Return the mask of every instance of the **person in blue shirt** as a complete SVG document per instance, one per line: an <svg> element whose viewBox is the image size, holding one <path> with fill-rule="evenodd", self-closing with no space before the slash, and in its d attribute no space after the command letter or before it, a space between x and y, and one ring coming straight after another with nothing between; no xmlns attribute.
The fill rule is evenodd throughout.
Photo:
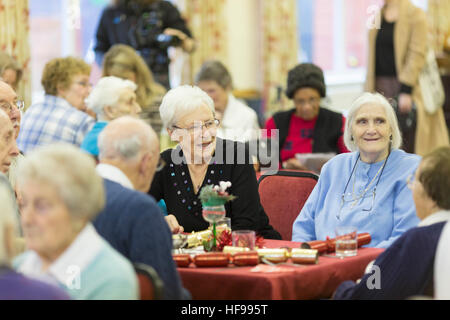
<svg viewBox="0 0 450 320"><path fill-rule="evenodd" d="M353 226L357 228L358 233L369 232L373 241L367 246L386 248L407 230L417 225L419 221L416 215L412 195L406 184L406 179L418 166L421 157L399 150L402 140L394 110L387 100L380 94L365 93L354 101L349 111L344 134L344 142L351 153L337 155L324 165L317 184L294 223L292 240L301 242L315 240L325 240L327 236L334 239L336 226Z"/></svg>
<svg viewBox="0 0 450 320"><path fill-rule="evenodd" d="M105 127L109 121L125 115L137 116L141 109L140 105L138 104L135 92L137 88L136 84L129 80L125 80L112 76L101 78L88 97L86 102L88 109L93 111L97 117L97 121L91 130L86 135L81 145L81 149L98 158L98 136Z"/></svg>
<svg viewBox="0 0 450 320"><path fill-rule="evenodd" d="M422 296L433 297L433 286L440 287L447 285L445 281L433 281L435 259L438 255L439 242L445 226L450 218L450 199L447 194L450 187L450 146L437 148L429 154L425 155L414 175L410 175L408 179L408 187L412 190L417 216L421 221L417 227L409 230L402 235L371 264L366 268L367 272L358 283L351 281L345 281L339 286L334 295L334 299L404 299L416 296ZM441 270L448 275L448 268Z"/></svg>
<svg viewBox="0 0 450 320"><path fill-rule="evenodd" d="M45 66L43 71L41 80L45 93L44 99L31 105L24 114L20 126L20 131L17 141L20 151L26 154L35 148L59 142L69 143L78 146L80 146L87 132L91 129L95 122L93 118L86 113L86 109L85 100L91 89L91 85L89 79L91 67L80 58L70 57L52 59Z"/></svg>

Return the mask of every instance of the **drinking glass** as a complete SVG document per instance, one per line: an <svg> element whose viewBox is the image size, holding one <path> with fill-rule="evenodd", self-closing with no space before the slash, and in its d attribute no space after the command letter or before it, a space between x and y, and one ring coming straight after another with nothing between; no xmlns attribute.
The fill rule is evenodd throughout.
<svg viewBox="0 0 450 320"><path fill-rule="evenodd" d="M255 244L255 231L251 230L238 230L232 232L232 245L236 247L245 247L251 249L249 250L254 250Z"/></svg>
<svg viewBox="0 0 450 320"><path fill-rule="evenodd" d="M217 246L216 245L216 223L224 217L226 213L224 205L219 205L217 206L203 206L202 215L204 219L210 223L210 226L212 223L213 235L213 247Z"/></svg>
<svg viewBox="0 0 450 320"><path fill-rule="evenodd" d="M350 226L341 226L336 228L335 233L336 231L336 256L342 257L346 257L353 256L357 255L357 228Z"/></svg>

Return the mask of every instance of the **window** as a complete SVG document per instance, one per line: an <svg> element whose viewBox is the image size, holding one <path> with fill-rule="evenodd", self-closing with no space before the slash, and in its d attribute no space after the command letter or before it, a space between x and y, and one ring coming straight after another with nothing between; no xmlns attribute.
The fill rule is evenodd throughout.
<svg viewBox="0 0 450 320"><path fill-rule="evenodd" d="M86 62L90 64L94 62L93 44L96 29L99 18L103 8L111 1L107 0L29 0L30 16L30 36L31 62L33 102L41 97L43 93L40 82L43 69L46 63L53 58L71 55L83 58ZM93 68L93 76L99 73L98 69Z"/></svg>
<svg viewBox="0 0 450 320"><path fill-rule="evenodd" d="M324 71L328 85L348 83L360 83L364 82L367 59L367 38L368 30L366 25L378 6L379 9L383 4L383 0L298 0L298 20L300 51L301 49L299 60L303 62L312 62L320 66ZM427 6L427 0L412 0L414 4L426 10Z"/></svg>

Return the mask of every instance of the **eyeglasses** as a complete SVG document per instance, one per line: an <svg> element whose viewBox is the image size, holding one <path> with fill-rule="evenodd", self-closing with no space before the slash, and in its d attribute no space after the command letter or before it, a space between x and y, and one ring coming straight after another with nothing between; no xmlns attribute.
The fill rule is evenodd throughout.
<svg viewBox="0 0 450 320"><path fill-rule="evenodd" d="M220 123L221 122L217 119L213 119L215 120L211 120L204 122L202 125L200 121L196 124L190 127L186 128L182 128L177 126L173 126L173 128L177 129L186 130L190 132L190 133L198 131L200 131L204 128L203 127L207 129L208 130L217 128Z"/></svg>
<svg viewBox="0 0 450 320"><path fill-rule="evenodd" d="M166 162L161 158L160 157L156 168L156 172L158 172L162 170L166 165Z"/></svg>
<svg viewBox="0 0 450 320"><path fill-rule="evenodd" d="M10 113L11 113L13 109L13 105L20 111L22 112L24 109L24 101L21 100L17 100L12 104L5 102L0 103L0 108L4 110L5 112Z"/></svg>
<svg viewBox="0 0 450 320"><path fill-rule="evenodd" d="M352 193L342 194L341 211L345 203L352 203L350 207L354 207L360 202L362 203L366 198L371 197L370 207L366 205L365 204L361 210L364 211L371 212L374 204L374 200L376 196L376 186L375 186L370 195L370 193L368 194L364 193L361 195L354 198ZM340 219L340 212L338 216L338 219Z"/></svg>
<svg viewBox="0 0 450 320"><path fill-rule="evenodd" d="M367 198L366 194L368 191L370 186L374 181L378 177L377 181L372 191L372 198L370 208L364 207L360 209L363 211L368 212L372 211L376 194L376 190L381 177L388 159L390 155L390 151L387 157L384 161L382 167L378 171L376 175L372 179L364 190L361 195L355 196L354 192L346 193L347 188L354 173L358 163L360 157L360 153L358 156L349 178L344 189L344 191L341 197L341 205L339 210L335 217L340 220L342 211L346 203L352 202L351 208L356 206L359 202L363 202L365 198ZM353 186L354 188L355 180Z"/></svg>
<svg viewBox="0 0 450 320"><path fill-rule="evenodd" d="M79 82L75 82L75 83L80 85L84 87L89 87L89 88L93 86L90 82L82 81L77 81Z"/></svg>
<svg viewBox="0 0 450 320"><path fill-rule="evenodd" d="M307 100L294 100L294 104L302 107L308 103L310 105L316 105L320 102L320 98L315 97Z"/></svg>

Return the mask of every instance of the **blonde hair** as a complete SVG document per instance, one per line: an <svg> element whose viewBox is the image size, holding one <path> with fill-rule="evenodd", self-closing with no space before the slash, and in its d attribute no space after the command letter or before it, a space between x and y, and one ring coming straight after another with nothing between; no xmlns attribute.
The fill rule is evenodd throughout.
<svg viewBox="0 0 450 320"><path fill-rule="evenodd" d="M12 227L15 232L15 235L18 236L18 232L19 226L18 227L17 209L13 190L12 190L8 180L4 174L0 173L0 237L0 266L3 265L9 266L11 258L7 251L5 239L5 232L8 227L10 228Z"/></svg>
<svg viewBox="0 0 450 320"><path fill-rule="evenodd" d="M46 94L57 96L58 92L58 88L67 89L71 85L73 77L80 74L89 76L91 71L91 67L83 60L79 58L73 57L67 57L63 58L56 58L51 60L45 65L41 79L41 83L43 86Z"/></svg>
<svg viewBox="0 0 450 320"><path fill-rule="evenodd" d="M165 94L166 90L163 86L156 82L155 82L151 71L141 56L130 46L122 44L116 44L109 49L104 56L102 71L102 76L112 76L110 75L121 77L119 74L111 74L111 68L115 66L120 66L122 69L130 71L134 73L136 77L137 90L136 91L137 100L142 109L145 110L161 97ZM125 57L125 61L119 63L114 61L117 56L122 55Z"/></svg>
<svg viewBox="0 0 450 320"><path fill-rule="evenodd" d="M61 198L67 207L70 213L73 218L91 220L104 208L105 202L105 196L102 178L96 173L95 166L95 162L92 157L82 151L73 145L62 143L58 143L35 149L24 158L19 164L16 184L20 186L30 181L35 181L55 187Z"/></svg>
<svg viewBox="0 0 450 320"><path fill-rule="evenodd" d="M352 137L352 126L354 122L355 117L360 108L365 105L369 104L373 104L381 106L384 108L388 122L391 128L391 132L392 136L391 141L391 149L396 149L400 148L402 143L402 139L396 115L394 110L392 106L385 97L378 93L373 93L365 92L354 101L351 106L348 113L345 125L345 129L343 137L345 146L351 151L357 151L358 149L357 145Z"/></svg>

